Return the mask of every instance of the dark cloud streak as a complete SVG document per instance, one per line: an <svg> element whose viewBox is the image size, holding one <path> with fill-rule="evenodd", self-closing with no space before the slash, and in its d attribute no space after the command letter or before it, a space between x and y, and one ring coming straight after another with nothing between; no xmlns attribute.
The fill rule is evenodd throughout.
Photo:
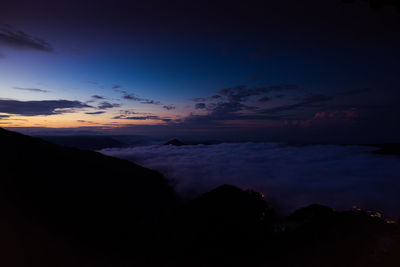
<svg viewBox="0 0 400 267"><path fill-rule="evenodd" d="M167 110L172 110L177 109L173 106L171 105L164 105L163 108Z"/></svg>
<svg viewBox="0 0 400 267"><path fill-rule="evenodd" d="M99 104L98 109L110 109L115 107L119 107L122 105L115 103L110 103L105 101L105 102L100 103L100 106Z"/></svg>
<svg viewBox="0 0 400 267"><path fill-rule="evenodd" d="M68 113L76 109L90 108L92 107L79 101L59 100L53 100L31 101L23 101L4 99L0 99L0 112L3 113L25 116L55 115L59 114Z"/></svg>
<svg viewBox="0 0 400 267"><path fill-rule="evenodd" d="M291 111L296 110L300 108L304 108L312 106L316 104L327 102L334 99L335 98L334 96L318 95L313 95L305 98L301 101L297 103L293 104L280 106L275 108L265 109L259 113L269 114L276 113L277 113L285 111Z"/></svg>
<svg viewBox="0 0 400 267"><path fill-rule="evenodd" d="M9 26L4 26L0 28L0 44L17 49L34 50L51 53L55 52L54 51L53 47L46 41L30 35L22 31L16 31Z"/></svg>
<svg viewBox="0 0 400 267"><path fill-rule="evenodd" d="M92 98L97 99L105 99L105 97L97 95L93 95Z"/></svg>
<svg viewBox="0 0 400 267"><path fill-rule="evenodd" d="M124 90L119 90L120 86L114 88L115 86L112 88L121 93L122 93L124 99L134 101L139 102L142 104L160 105L164 105L159 101L153 100L145 98L143 98L136 96L133 94L131 94Z"/></svg>
<svg viewBox="0 0 400 267"><path fill-rule="evenodd" d="M27 88L17 87L13 87L14 89L19 90L26 91L35 92L46 93L50 92L50 91L42 89L36 88Z"/></svg>
<svg viewBox="0 0 400 267"><path fill-rule="evenodd" d="M239 102L247 100L250 97L254 96L263 95L276 91L293 90L297 89L297 85L277 85L264 87L246 88L248 87L244 85L240 85L238 86L222 89L218 92L222 95L227 97L232 101Z"/></svg>
<svg viewBox="0 0 400 267"><path fill-rule="evenodd" d="M196 103L195 105L195 109L205 109L206 108L206 104L204 103Z"/></svg>
<svg viewBox="0 0 400 267"><path fill-rule="evenodd" d="M153 115L141 116L133 116L119 115L112 118L113 119L133 120L158 120L166 122L170 122L172 120L168 118L162 118L158 116Z"/></svg>
<svg viewBox="0 0 400 267"><path fill-rule="evenodd" d="M87 112L84 114L93 115L97 115L105 113L105 111L97 111L95 112Z"/></svg>

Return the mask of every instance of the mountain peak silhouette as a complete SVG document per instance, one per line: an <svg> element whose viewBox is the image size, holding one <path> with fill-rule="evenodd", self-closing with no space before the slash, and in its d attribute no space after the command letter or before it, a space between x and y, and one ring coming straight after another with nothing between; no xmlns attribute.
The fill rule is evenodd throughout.
<svg viewBox="0 0 400 267"><path fill-rule="evenodd" d="M185 143L184 143L177 139L173 139L171 140L170 140L163 145L167 145L180 146L188 145Z"/></svg>

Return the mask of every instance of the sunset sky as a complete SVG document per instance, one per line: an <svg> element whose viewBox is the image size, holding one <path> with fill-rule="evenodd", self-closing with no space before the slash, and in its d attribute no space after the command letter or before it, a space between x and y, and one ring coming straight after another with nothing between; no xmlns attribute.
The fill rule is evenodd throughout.
<svg viewBox="0 0 400 267"><path fill-rule="evenodd" d="M310 1L279 0L275 1L216 1L11 1L5 0L0 2L0 126L24 132L87 132L111 134L134 134L251 140L318 142L397 142L400 135L399 117L400 37L400 15L391 5L376 10L363 1L347 4L340 0Z"/></svg>

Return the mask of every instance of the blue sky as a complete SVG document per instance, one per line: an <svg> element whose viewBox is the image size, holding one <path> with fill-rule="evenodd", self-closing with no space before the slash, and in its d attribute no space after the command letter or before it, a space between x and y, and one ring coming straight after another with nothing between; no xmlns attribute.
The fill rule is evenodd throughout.
<svg viewBox="0 0 400 267"><path fill-rule="evenodd" d="M356 142L359 131L368 132L368 136L359 139L360 142L394 141L399 132L396 120L398 114L399 34L399 14L392 8L372 9L365 3L346 4L333 0L322 3L313 0L302 2L286 0L281 2L243 1L192 2L172 1L167 5L162 1L119 1L112 4L107 1L65 2L39 1L34 7L29 1L6 1L1 4L0 20L0 126L21 130L67 129L71 131L85 129L98 133L151 134L178 136L196 135L211 138L270 139L288 141L296 139L307 142L317 136L320 141L339 142L332 131L348 135L348 142Z"/></svg>

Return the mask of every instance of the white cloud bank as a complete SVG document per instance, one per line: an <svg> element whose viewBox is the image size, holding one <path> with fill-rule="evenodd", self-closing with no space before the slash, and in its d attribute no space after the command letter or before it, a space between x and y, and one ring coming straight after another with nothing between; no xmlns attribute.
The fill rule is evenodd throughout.
<svg viewBox="0 0 400 267"><path fill-rule="evenodd" d="M400 216L400 158L377 155L367 153L375 148L356 146L306 146L298 147L272 143L226 143L217 145L175 146L154 145L119 149L105 149L99 152L108 155L131 160L143 166L160 171L168 178L173 180L177 191L186 197L193 197L210 190L222 184L232 184L240 187L253 189L265 194L267 201L280 210L288 212L305 205L316 203L327 205L339 209L349 209L353 205L383 211L389 216Z"/></svg>

